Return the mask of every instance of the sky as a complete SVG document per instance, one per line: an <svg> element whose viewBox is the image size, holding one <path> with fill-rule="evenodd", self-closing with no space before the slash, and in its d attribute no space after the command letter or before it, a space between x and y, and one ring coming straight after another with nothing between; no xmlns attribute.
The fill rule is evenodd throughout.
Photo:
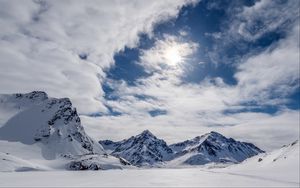
<svg viewBox="0 0 300 188"><path fill-rule="evenodd" d="M299 1L295 0L284 1L280 0L166 0L162 1L132 0L88 0L84 1L74 0L0 0L0 93L14 93L38 90L46 91L50 97L69 97L79 113L85 130L96 140L103 139L120 140L137 134L146 129L170 143L189 139L211 131L217 131L229 137L251 142L266 150L274 149L299 138L300 81L299 54Z"/></svg>

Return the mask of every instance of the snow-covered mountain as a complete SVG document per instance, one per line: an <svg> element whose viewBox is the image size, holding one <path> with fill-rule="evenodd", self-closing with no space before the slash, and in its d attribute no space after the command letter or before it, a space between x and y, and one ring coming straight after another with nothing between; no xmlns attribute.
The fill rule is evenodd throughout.
<svg viewBox="0 0 300 188"><path fill-rule="evenodd" d="M155 137L150 131L147 130L138 135L118 142L115 142L108 140L99 141L100 144L113 155L120 156L124 158L133 164L138 166L159 164L168 163L169 166L188 165L201 165L213 162L218 163L238 163L248 158L263 152L262 150L250 143L242 142L237 141L231 138L227 138L216 132L211 132L204 135L196 137L193 139L178 143L168 146L165 141L162 140Z"/></svg>
<svg viewBox="0 0 300 188"><path fill-rule="evenodd" d="M69 154L78 155L94 153L104 153L102 147L87 136L80 122L80 119L75 108L72 107L71 101L67 98L58 99L52 98L48 98L47 94L43 92L33 92L26 94L1 95L1 106L4 106L11 111L13 116L0 128L0 139L2 140L15 141L28 144L40 143L46 145L50 151L48 157L53 158L60 154Z"/></svg>
<svg viewBox="0 0 300 188"><path fill-rule="evenodd" d="M174 153L169 147L164 140L158 138L152 134L149 130L145 130L140 134L118 142L108 141L110 140L98 141L106 149L112 151L111 154L115 156L119 156L127 160L132 164L136 166L153 165L167 161L172 159Z"/></svg>
<svg viewBox="0 0 300 188"><path fill-rule="evenodd" d="M265 152L254 145L250 143L242 142L237 141L231 138L227 138L220 134L212 131L212 132L206 134L201 136L196 137L193 139L178 143L170 145L170 147L175 153L175 158L173 162L175 164L201 165L213 162L216 163L238 163L246 159L263 152Z"/></svg>
<svg viewBox="0 0 300 188"><path fill-rule="evenodd" d="M50 161L65 160L64 162L60 161L62 165L82 156L95 155L103 156L105 152L100 144L92 140L85 132L75 108L72 107L71 101L67 98L58 99L56 98L49 98L45 92L37 91L25 94L14 94L10 95L4 94L0 95L0 147L3 157L1 168L5 165L13 170L15 164L20 164L23 167L27 167L30 163L29 168L34 168L31 166L39 166L38 169L47 169L40 167L44 165L37 165L31 160L36 160L41 161L45 159ZM121 166L120 160L114 157L119 164ZM58 163L52 165L57 167Z"/></svg>

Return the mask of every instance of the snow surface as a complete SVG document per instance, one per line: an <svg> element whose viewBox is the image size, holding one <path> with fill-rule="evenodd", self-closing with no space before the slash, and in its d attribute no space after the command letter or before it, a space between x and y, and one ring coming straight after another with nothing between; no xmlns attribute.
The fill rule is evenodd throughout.
<svg viewBox="0 0 300 188"><path fill-rule="evenodd" d="M156 168L150 169L131 169L119 170L97 171L26 171L26 168L18 170L20 172L0 172L0 187L16 186L25 187L23 186L36 187L46 186L51 187L59 186L92 187L206 187L210 186L217 187L299 187L299 143L295 142L270 153L261 154L253 157L239 164L232 165L225 168L213 165L187 167L183 168L163 169Z"/></svg>
<svg viewBox="0 0 300 188"><path fill-rule="evenodd" d="M277 150L273 151L269 153L261 154L248 159L241 163L236 165L232 165L226 168L219 170L213 170L216 172L235 174L244 174L249 176L262 177L274 180L275 181L279 181L284 179L285 181L290 182L299 183L299 167L300 169L299 162L300 161L299 154L299 140L292 143Z"/></svg>
<svg viewBox="0 0 300 188"><path fill-rule="evenodd" d="M193 168L187 168L185 169L152 169L130 170L89 171L61 171L39 172L24 172L0 173L0 186L15 186L13 187L19 186L23 187L27 186L32 187L36 186L38 187L45 186L52 187L57 186L92 187L90 186L99 187L206 187L210 186L219 187L275 187L273 186L282 187L299 187L299 181L286 179L282 178L278 179L263 175L255 175L242 173L216 172L210 171L209 169ZM268 172L275 176L279 175L283 172L273 171Z"/></svg>

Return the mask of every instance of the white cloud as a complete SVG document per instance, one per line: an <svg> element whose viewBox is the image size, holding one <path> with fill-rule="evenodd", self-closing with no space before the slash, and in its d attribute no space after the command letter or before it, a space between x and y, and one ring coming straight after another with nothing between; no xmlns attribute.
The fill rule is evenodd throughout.
<svg viewBox="0 0 300 188"><path fill-rule="evenodd" d="M260 52L263 47L263 43L269 42L264 40L268 37L273 37L279 34L281 37L294 28L295 25L299 24L300 13L298 8L300 4L298 0L281 1L271 0L264 0L262 1L255 1L255 5L251 6L235 7L229 6L225 11L227 14L226 22L222 26L220 32L214 33L206 33L206 36L210 36L216 42L212 50L208 52L208 55L215 64L223 63L230 64L240 63L241 61L239 53L245 53L249 56ZM233 6L236 3L232 2ZM253 46L257 47L252 48Z"/></svg>
<svg viewBox="0 0 300 188"><path fill-rule="evenodd" d="M251 41L255 40L259 38L266 33L274 30L279 29L283 26L291 23L298 19L299 15L298 6L299 8L299 1L295 0L285 1L281 1L265 0L256 2L254 6L249 7L245 7L242 12L235 16L238 18L232 25L231 28L231 32L237 34L247 40Z"/></svg>
<svg viewBox="0 0 300 188"><path fill-rule="evenodd" d="M295 91L299 86L299 74L300 70L299 66L299 25L296 25L291 32L288 33L288 37L280 41L266 50L259 54L255 56L250 57L243 63L238 65L238 71L235 75L238 81L238 85L240 90L240 93L247 98L258 101L260 103L267 103L269 98L275 95L283 98L289 94Z"/></svg>
<svg viewBox="0 0 300 188"><path fill-rule="evenodd" d="M170 115L176 115L176 117L185 118L192 114L196 116L200 113L219 112L226 110L243 109L243 103L255 102L255 106L257 102L260 106L267 105L284 105L287 101L286 96L295 91L299 86L298 80L299 78L299 62L298 25L290 34L287 38L283 39L275 46L247 59L242 63L237 66L238 70L235 74L237 81L237 85L233 86L225 84L221 78L207 79L198 84L191 84L182 83L180 75L180 66L173 69L168 67L160 66L156 70L150 77L140 79L136 82L136 86L129 86L124 82L111 82L111 87L115 89L115 95L120 96L120 100L116 101L107 101L107 104L111 106L118 111L126 114L145 113L152 109L166 109ZM155 46L142 54L141 63L148 71L151 67L157 68L157 63L161 63L165 61L163 53L157 53L157 48L159 52L168 47L162 48L161 42ZM134 95L151 96L151 100L143 100L133 97ZM251 109L251 106L246 107Z"/></svg>
<svg viewBox="0 0 300 188"><path fill-rule="evenodd" d="M157 39L153 47L149 49L141 51L140 64L144 67L147 72L153 72L170 71L170 70L174 73L179 74L182 68L182 64L183 64L189 60L189 56L193 54L197 49L199 45L196 43L189 41L184 41L181 37L177 37L169 35L164 35L163 39Z"/></svg>
<svg viewBox="0 0 300 188"><path fill-rule="evenodd" d="M103 104L103 92L100 84L105 76L103 70L108 69L113 63L113 56L115 52L122 50L125 46L134 47L138 42L138 34L142 32L151 33L154 24L176 16L180 8L184 5L193 2L188 0L148 1L101 1L89 0L85 1L73 0L50 1L26 0L22 1L10 0L2 0L0 4L0 54L1 58L0 65L0 93L25 92L36 90L45 90L50 96L59 97L70 97L81 113L87 113L107 110ZM89 54L86 61L82 60L77 56L81 53Z"/></svg>
<svg viewBox="0 0 300 188"><path fill-rule="evenodd" d="M224 128L224 133L233 137L239 139L252 142L256 144L260 147L266 150L270 150L275 149L299 139L299 111L285 110L275 115L271 115L259 113L244 113L238 114L235 118L239 119L241 122L237 125L233 127Z"/></svg>
<svg viewBox="0 0 300 188"><path fill-rule="evenodd" d="M200 135L212 130L220 131L226 135L253 142L265 149L270 150L299 138L299 111L290 111L285 109L284 105L287 101L286 96L299 88L299 51L299 29L297 25L288 34L288 36L269 48L256 55L244 59L242 63L238 65L236 74L237 85L226 85L221 78L207 79L197 84L182 82L178 73L168 67L160 66L150 77L138 79L135 86L129 86L124 81L118 82L111 81L111 87L115 89L115 94L120 99L112 101L107 101L107 104L117 111L124 114L116 117L99 117L92 120L85 116L84 121L94 129L96 124L104 125L103 129L108 129L108 126L121 131L113 135L109 133L104 136L98 135L98 138L105 138L122 139L146 129L150 129L159 136L173 142L186 139L190 137ZM156 53L156 49L164 49L161 41L148 51L144 51L140 60L145 62L139 62L147 69L151 67L158 67L156 63L165 61L163 53ZM282 108L277 114L243 112L232 114L223 114L227 110L240 110L258 107L266 105L276 105ZM166 110L166 114L159 116L151 117L148 112L156 109ZM244 107L244 103L254 103L254 106L248 105ZM134 96L149 96L144 99ZM185 44L193 44L192 41Z"/></svg>

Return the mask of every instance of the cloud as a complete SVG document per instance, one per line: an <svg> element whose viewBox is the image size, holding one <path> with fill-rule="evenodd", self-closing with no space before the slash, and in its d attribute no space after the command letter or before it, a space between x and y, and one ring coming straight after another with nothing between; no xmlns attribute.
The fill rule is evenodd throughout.
<svg viewBox="0 0 300 188"><path fill-rule="evenodd" d="M227 3L232 6L224 6L223 8L226 13L226 20L221 27L220 31L212 33L207 33L205 34L215 40L212 50L207 53L213 63L217 64L223 63L232 64L240 63L244 55L250 56L259 53L265 46L259 44L267 37L273 37L272 35L284 36L298 24L300 15L298 9L299 5L299 1L296 0L284 1L263 0L265 1L256 1L252 6L240 6L238 2L231 2ZM252 47L256 45L256 47Z"/></svg>
<svg viewBox="0 0 300 188"><path fill-rule="evenodd" d="M184 39L180 37L171 36L166 34L162 39L157 39L153 47L149 49L145 50L141 50L141 54L139 63L143 66L145 70L149 73L165 71L170 71L180 73L182 66L184 62L188 61L190 55L192 55L197 49L199 45L196 43L189 41L184 41Z"/></svg>
<svg viewBox="0 0 300 188"><path fill-rule="evenodd" d="M294 0L288 1L279 1L265 0L263 1L259 1L254 4L254 6L249 7L245 7L242 12L241 12L235 17L239 18L233 23L231 27L230 32L237 33L244 39L251 41L256 40L261 37L265 34L272 31L282 29L288 25L296 21L299 17L299 12L297 8L300 5L298 1Z"/></svg>
<svg viewBox="0 0 300 188"><path fill-rule="evenodd" d="M181 81L182 66L169 67L168 62L166 66L159 66L165 61L164 54L161 49L167 49L162 41L158 42L154 47L142 53L140 60L140 64L144 66L146 70L155 70L151 76L139 79L134 86L130 86L124 81L116 81L110 80L110 85L114 90L113 95L119 96L119 100L107 101L108 104L121 113L132 114L146 113L150 110L161 109L167 110L168 114L177 116L181 118L186 118L192 114L196 115L211 112L220 112L232 109L241 109L255 107L261 108L266 105L278 105L283 107L288 101L287 97L299 87L299 52L298 36L299 28L297 25L291 32L287 38L283 39L276 44L256 55L244 59L244 62L237 65L237 72L233 75L237 80L237 85L226 85L220 77L206 79L200 83L185 83ZM136 98L135 95L149 96L153 97L149 99L145 99ZM193 42L187 42L184 46L194 46ZM184 63L188 63L190 59L186 59Z"/></svg>
<svg viewBox="0 0 300 188"><path fill-rule="evenodd" d="M121 50L126 46L133 47L137 45L140 32L151 34L154 24L176 16L182 6L196 1L183 0L161 1L101 1L89 0L85 1L73 0L52 1L36 0L17 1L13 0L5 0L0 2L0 22L1 26L0 37L0 53L1 57L0 66L0 93L25 92L36 90L45 90L50 96L59 97L70 97L81 113L103 112L108 111L103 104L103 97L104 93L101 86L102 81L105 76L104 70L108 69L114 63L113 54ZM87 54L85 59L80 58L80 54Z"/></svg>
<svg viewBox="0 0 300 188"><path fill-rule="evenodd" d="M246 113L236 114L235 117L241 121L238 125L234 126L235 127L224 128L224 134L230 135L235 138L253 142L262 148L269 151L276 148L280 148L282 146L290 143L298 139L299 139L299 111L285 110L281 112L274 115L270 115L261 113Z"/></svg>
<svg viewBox="0 0 300 188"><path fill-rule="evenodd" d="M103 139L112 138L118 140L131 136L145 129L149 129L171 143L191 137L200 135L212 130L220 131L226 135L246 141L250 141L267 150L273 149L290 142L299 137L299 110L287 110L285 104L289 101L288 96L299 88L299 27L296 23L293 28L287 32L287 37L281 39L259 53L244 56L236 66L237 70L234 75L237 81L237 85L227 85L220 77L208 78L199 83L186 83L181 80L182 66L170 66L166 61L163 51L171 45L179 45L159 40L152 48L142 52L139 63L147 70L153 71L150 76L138 79L134 85L129 85L124 81L118 81L110 80L110 85L114 90L113 95L118 96L116 100L106 101L108 105L123 115L110 117L104 116L92 120L84 116L84 122L96 129L96 125L104 125L103 129L112 128L121 131L117 133L111 130L114 134L109 133L104 136L93 134L97 137ZM263 108L267 106L275 106L279 108L278 112L273 115L261 112L256 114L250 110L254 108ZM158 116L150 116L149 111L158 110L166 112ZM194 41L185 41L186 49L193 49ZM188 50L188 56L192 56L195 50ZM188 63L190 58L186 58L181 64ZM179 40L174 36L170 36L175 41ZM136 97L137 96L151 96L146 98ZM236 113L224 113L229 110Z"/></svg>
<svg viewBox="0 0 300 188"><path fill-rule="evenodd" d="M275 96L279 99L289 95L298 89L299 89L299 74L300 70L299 66L299 25L295 25L291 32L289 32L288 37L284 39L273 45L261 53L257 55L253 56L249 58L243 63L238 65L238 72L234 75L238 81L238 86L240 89L240 93L246 97L251 98L255 100L261 104L270 102L270 98Z"/></svg>

